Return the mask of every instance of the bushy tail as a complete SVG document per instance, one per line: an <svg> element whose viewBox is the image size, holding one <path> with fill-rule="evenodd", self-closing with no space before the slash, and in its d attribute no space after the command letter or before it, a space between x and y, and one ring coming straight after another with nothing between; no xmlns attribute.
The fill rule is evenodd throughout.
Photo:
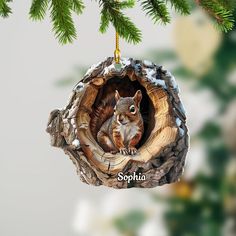
<svg viewBox="0 0 236 236"><path fill-rule="evenodd" d="M92 134L95 139L97 140L97 134L101 127L104 122L112 116L113 116L114 111L115 101L114 95L110 96L109 96L102 100L94 109L91 115L90 128Z"/></svg>

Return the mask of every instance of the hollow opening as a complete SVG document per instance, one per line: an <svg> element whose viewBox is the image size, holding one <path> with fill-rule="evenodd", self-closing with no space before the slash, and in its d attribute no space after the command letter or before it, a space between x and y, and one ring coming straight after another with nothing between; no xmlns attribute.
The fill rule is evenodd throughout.
<svg viewBox="0 0 236 236"><path fill-rule="evenodd" d="M131 82L130 77L126 76L122 78L120 77L114 77L108 80L99 90L94 103L92 107L92 112L90 115L91 118L90 123L90 129L93 136L97 142L97 135L103 123L113 115L113 109L115 105L115 101L114 96L115 90L118 90L121 97L133 97L137 90L141 90L142 94L142 99L140 105L140 110L144 123L144 132L141 139L136 147L138 148L142 146L148 138L155 124L154 123L155 119L154 118L154 108L152 102L149 97L147 93L145 88L136 80ZM106 117L106 120L103 118Z"/></svg>

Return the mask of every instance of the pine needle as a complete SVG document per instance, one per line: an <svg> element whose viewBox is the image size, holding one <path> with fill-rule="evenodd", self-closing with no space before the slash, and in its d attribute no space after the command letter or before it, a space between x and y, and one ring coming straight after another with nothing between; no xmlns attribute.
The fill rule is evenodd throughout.
<svg viewBox="0 0 236 236"><path fill-rule="evenodd" d="M6 18L12 13L11 9L8 4L8 3L12 1L6 0L0 0L0 16L4 18Z"/></svg>
<svg viewBox="0 0 236 236"><path fill-rule="evenodd" d="M156 23L160 23L165 24L169 23L171 19L168 5L169 3L172 9L182 15L186 15L190 14L190 3L186 0L105 0L94 0L99 3L101 20L99 29L101 33L105 33L111 23L122 38L124 38L127 42L136 44L140 42L142 37L141 32L127 15L122 11L125 9L129 9L134 7L136 2L139 2L144 12ZM73 42L73 40L77 38L74 22L72 16L73 12L78 15L82 14L84 8L85 8L83 0L32 0L32 2L29 13L31 20L43 20L49 11L53 26L53 30L60 43L64 44ZM195 0L194 2L201 6L211 17L215 21L218 28L223 31L227 32L233 28L235 20L233 14L234 9L236 8L236 0ZM8 4L13 0L0 0L0 16L6 18L12 13L12 11Z"/></svg>
<svg viewBox="0 0 236 236"><path fill-rule="evenodd" d="M48 8L48 0L33 0L32 3L29 14L30 14L30 18L33 20L40 20L44 19L44 18L46 14L46 12Z"/></svg>
<svg viewBox="0 0 236 236"><path fill-rule="evenodd" d="M170 15L167 9L167 7L164 1L156 0L144 0L140 2L143 10L145 11L147 15L151 17L154 22L155 23L159 22L160 23L166 24L170 22Z"/></svg>

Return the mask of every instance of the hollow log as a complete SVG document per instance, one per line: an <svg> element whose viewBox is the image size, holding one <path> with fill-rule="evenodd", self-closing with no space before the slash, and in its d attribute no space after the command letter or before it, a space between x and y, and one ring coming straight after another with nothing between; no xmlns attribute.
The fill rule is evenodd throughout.
<svg viewBox="0 0 236 236"><path fill-rule="evenodd" d="M179 97L179 91L174 77L162 67L148 61L135 60L131 58L127 59L122 58L119 69L114 62L113 58L110 57L96 65L92 66L87 72L84 77L74 88L69 99L68 103L64 109L51 111L47 127L47 131L51 137L51 145L62 148L71 159L77 168L77 172L83 182L96 186L101 185L116 188L124 188L137 187L148 188L177 181L182 173L188 148L188 131L186 125L186 118L184 109ZM143 96L143 100L140 106L140 111L144 120L144 132L141 140L137 147L139 152L135 155L123 155L119 153L113 154L104 151L97 141L96 135L102 124L99 123L103 110L100 108L103 101L113 94L117 88L123 97L128 97L133 96L138 89L142 90Z"/></svg>

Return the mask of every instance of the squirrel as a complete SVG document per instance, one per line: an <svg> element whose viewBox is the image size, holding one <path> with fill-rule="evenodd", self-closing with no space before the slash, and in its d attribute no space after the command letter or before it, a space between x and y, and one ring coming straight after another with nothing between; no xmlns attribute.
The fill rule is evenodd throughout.
<svg viewBox="0 0 236 236"><path fill-rule="evenodd" d="M140 89L135 93L134 97L121 97L118 91L116 89L115 94L115 98L116 104L114 108L113 115L103 123L97 135L98 142L103 149L107 152L116 153L120 153L124 155L133 155L137 154L137 150L135 146L139 143L144 131L143 119L139 109L140 108L140 104L142 97L142 93Z"/></svg>

